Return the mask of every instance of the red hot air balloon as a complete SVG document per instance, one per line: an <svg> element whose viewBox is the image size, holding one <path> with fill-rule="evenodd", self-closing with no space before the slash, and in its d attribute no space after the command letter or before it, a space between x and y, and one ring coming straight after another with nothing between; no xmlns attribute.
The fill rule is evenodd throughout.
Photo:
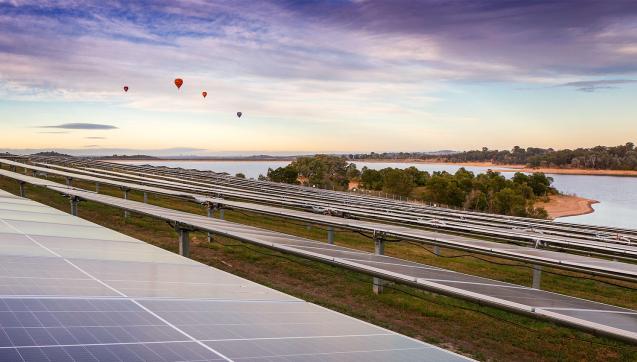
<svg viewBox="0 0 637 362"><path fill-rule="evenodd" d="M180 78L176 78L174 81L174 83L179 90L182 85L183 83L183 80Z"/></svg>
<svg viewBox="0 0 637 362"><path fill-rule="evenodd" d="M237 112L237 117L241 118L242 114L242 112Z"/></svg>
<svg viewBox="0 0 637 362"><path fill-rule="evenodd" d="M123 88L125 92L127 92L129 88L128 86L124 86Z"/></svg>
<svg viewBox="0 0 637 362"><path fill-rule="evenodd" d="M207 93L208 92L204 91L203 90L202 95L205 99L207 95Z"/></svg>

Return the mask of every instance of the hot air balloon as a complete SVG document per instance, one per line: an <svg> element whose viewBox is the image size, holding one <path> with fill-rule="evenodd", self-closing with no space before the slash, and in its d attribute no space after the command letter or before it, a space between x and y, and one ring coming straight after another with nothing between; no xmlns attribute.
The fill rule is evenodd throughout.
<svg viewBox="0 0 637 362"><path fill-rule="evenodd" d="M179 90L182 85L183 83L183 80L180 78L176 78L174 81L174 83Z"/></svg>
<svg viewBox="0 0 637 362"><path fill-rule="evenodd" d="M208 92L204 91L203 90L202 95L205 99L207 95L207 93Z"/></svg>
<svg viewBox="0 0 637 362"><path fill-rule="evenodd" d="M237 117L241 118L240 117L242 116L242 112L237 112Z"/></svg>
<svg viewBox="0 0 637 362"><path fill-rule="evenodd" d="M124 86L123 88L125 92L127 92L129 88L128 86Z"/></svg>

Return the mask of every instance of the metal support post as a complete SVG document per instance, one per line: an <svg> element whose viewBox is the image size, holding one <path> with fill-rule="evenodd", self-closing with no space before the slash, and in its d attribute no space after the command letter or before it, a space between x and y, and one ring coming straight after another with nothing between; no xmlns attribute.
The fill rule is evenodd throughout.
<svg viewBox="0 0 637 362"><path fill-rule="evenodd" d="M210 219L211 218L214 216L214 210L213 206L209 203L206 203L207 215ZM211 232L207 232L207 240L209 243L212 242L213 238L213 234Z"/></svg>
<svg viewBox="0 0 637 362"><path fill-rule="evenodd" d="M80 199L79 197L75 196L69 196L71 208L71 214L74 216L78 216L78 206Z"/></svg>
<svg viewBox="0 0 637 362"><path fill-rule="evenodd" d="M19 181L19 193L21 197L26 197L25 194L25 182L21 181Z"/></svg>
<svg viewBox="0 0 637 362"><path fill-rule="evenodd" d="M99 193L100 191L100 183L98 182L96 182L96 193Z"/></svg>
<svg viewBox="0 0 637 362"><path fill-rule="evenodd" d="M440 256L440 247L437 245L435 245L433 250L435 255L438 256Z"/></svg>
<svg viewBox="0 0 637 362"><path fill-rule="evenodd" d="M144 203L148 203L148 197L147 192L144 191L143 194L143 201Z"/></svg>
<svg viewBox="0 0 637 362"><path fill-rule="evenodd" d="M186 257L189 257L190 251L190 232L195 231L195 229L190 226L186 225L176 222L170 222L170 223L178 234L179 240L179 254Z"/></svg>
<svg viewBox="0 0 637 362"><path fill-rule="evenodd" d="M68 185L69 187L73 185L72 184L73 178L69 177L67 177L66 180L67 187Z"/></svg>
<svg viewBox="0 0 637 362"><path fill-rule="evenodd" d="M125 188L122 188L124 197L124 199L128 200L128 195L129 189ZM124 213L124 217L126 220L129 216L130 215L128 210L125 210Z"/></svg>
<svg viewBox="0 0 637 362"><path fill-rule="evenodd" d="M384 255L384 233L376 231L375 230L373 235L375 246L375 255ZM383 292L383 280L377 277L373 277L373 294L379 294Z"/></svg>
<svg viewBox="0 0 637 362"><path fill-rule="evenodd" d="M224 210L223 208L220 208L219 219L223 220L225 219Z"/></svg>
<svg viewBox="0 0 637 362"><path fill-rule="evenodd" d="M182 229L178 229L179 237L179 254L186 257L189 257L189 245L190 241L189 234L189 230L184 228L180 228Z"/></svg>
<svg viewBox="0 0 637 362"><path fill-rule="evenodd" d="M535 289L541 289L541 275L542 267L539 265L533 265L533 273L532 288Z"/></svg>
<svg viewBox="0 0 637 362"><path fill-rule="evenodd" d="M541 273L542 269L540 265L533 265L533 269L532 288L535 289L541 289ZM536 240L534 247L538 250L540 248L542 244L540 240Z"/></svg>
<svg viewBox="0 0 637 362"><path fill-rule="evenodd" d="M327 228L327 239L329 244L334 244L334 227L330 225Z"/></svg>

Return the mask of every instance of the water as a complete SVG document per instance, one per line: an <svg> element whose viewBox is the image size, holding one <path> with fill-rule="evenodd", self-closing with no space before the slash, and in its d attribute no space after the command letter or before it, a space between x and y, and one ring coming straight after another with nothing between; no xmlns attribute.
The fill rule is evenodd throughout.
<svg viewBox="0 0 637 362"><path fill-rule="evenodd" d="M599 201L599 203L592 205L595 211L590 214L560 218L559 221L586 224L602 225L637 229L637 177L598 176L582 175L550 175L554 180L554 186L563 193L571 194Z"/></svg>
<svg viewBox="0 0 637 362"><path fill-rule="evenodd" d="M552 175L555 187L562 192L600 201L593 205L595 212L590 214L560 218L559 221L585 224L602 225L637 229L637 177L596 176L586 175ZM212 170L218 172L226 172L233 175L239 172L243 173L249 178L256 178L261 174L266 175L268 168L275 168L287 165L290 161L120 161L123 163L161 165L172 167L193 168L201 170ZM453 173L463 166L443 164L407 163L389 162L355 162L359 170L364 166L374 169L380 169L388 167L403 168L413 166L423 171L445 171ZM490 167L464 166L467 170L477 173L486 172ZM505 177L510 177L514 174L506 172Z"/></svg>

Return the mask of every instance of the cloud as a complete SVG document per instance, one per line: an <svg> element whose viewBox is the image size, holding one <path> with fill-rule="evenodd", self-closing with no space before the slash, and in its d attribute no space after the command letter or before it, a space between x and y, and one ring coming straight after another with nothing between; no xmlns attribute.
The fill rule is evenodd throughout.
<svg viewBox="0 0 637 362"><path fill-rule="evenodd" d="M36 133L45 134L65 134L70 133L67 131L41 131Z"/></svg>
<svg viewBox="0 0 637 362"><path fill-rule="evenodd" d="M594 92L600 90L617 88L617 85L637 83L637 80L627 79L617 79L613 80L605 80L583 81L578 81L565 83L557 86L562 87L569 87L574 88L579 91L586 92Z"/></svg>
<svg viewBox="0 0 637 362"><path fill-rule="evenodd" d="M88 136L90 137L85 137L85 139L106 139L106 137L94 136Z"/></svg>
<svg viewBox="0 0 637 362"><path fill-rule="evenodd" d="M55 128L68 129L79 130L77 129L84 130L106 130L117 129L118 127L111 125L104 124L88 123L65 123L65 124L46 126L41 126L38 128Z"/></svg>

